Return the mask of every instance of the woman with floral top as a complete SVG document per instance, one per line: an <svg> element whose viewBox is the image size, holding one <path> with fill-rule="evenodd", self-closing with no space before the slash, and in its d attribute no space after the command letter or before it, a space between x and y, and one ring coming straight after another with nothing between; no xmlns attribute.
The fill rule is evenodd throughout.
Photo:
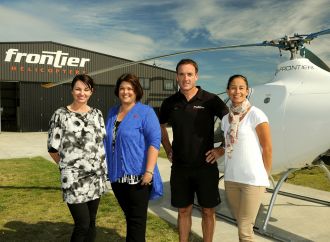
<svg viewBox="0 0 330 242"><path fill-rule="evenodd" d="M156 163L160 146L161 135L159 121L154 111L150 106L142 104L140 101L143 95L143 90L139 82L138 77L132 74L124 74L116 81L115 94L120 100L120 105L113 107L110 111L106 124L107 135L105 145L109 171L109 176L113 191L125 215L127 226L126 237L126 241L144 242L145 238L147 211L149 199L154 199L162 196L163 190L161 178Z"/></svg>
<svg viewBox="0 0 330 242"><path fill-rule="evenodd" d="M73 218L75 224L71 238L71 242L94 241L96 236L95 220L101 196L106 190L107 170L105 158L105 153L103 141L105 136L105 129L103 117L101 111L95 108L88 106L87 103L94 90L94 81L90 76L83 74L74 77L71 86L73 101L69 106L57 108L50 121L50 128L48 134L48 152L53 159L59 166L61 177L61 185L63 193L63 199L67 204Z"/></svg>

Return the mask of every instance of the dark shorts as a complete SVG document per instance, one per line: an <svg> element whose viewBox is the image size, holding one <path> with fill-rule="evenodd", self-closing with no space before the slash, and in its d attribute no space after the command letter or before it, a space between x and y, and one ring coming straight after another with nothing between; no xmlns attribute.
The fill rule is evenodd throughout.
<svg viewBox="0 0 330 242"><path fill-rule="evenodd" d="M188 168L176 167L172 167L171 174L170 182L171 188L171 202L172 206L179 208L183 208L188 206L194 203L194 196L196 192L196 194L199 205L204 208L212 208L217 206L221 202L218 185L219 183L219 171L217 166L206 166L208 167Z"/></svg>

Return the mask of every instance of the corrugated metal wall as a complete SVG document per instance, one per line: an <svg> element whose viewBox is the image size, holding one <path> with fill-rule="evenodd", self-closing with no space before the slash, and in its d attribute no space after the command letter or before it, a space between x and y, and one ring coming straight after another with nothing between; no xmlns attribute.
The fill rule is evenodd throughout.
<svg viewBox="0 0 330 242"><path fill-rule="evenodd" d="M41 83L62 81L67 79L70 84L74 76L78 73L90 73L125 63L131 62L129 60L61 44L52 42L16 42L14 43L0 43L0 82L19 82L17 114L17 131L44 131L48 129L48 122L52 114L56 108L70 104L72 101L71 93L69 84L58 86L48 89L41 88ZM103 72L92 76L97 84L96 88L96 92L91 99L89 104L100 109L106 118L108 109L118 101L114 94L114 86L117 79L121 74L129 72L133 73L140 77L149 79L150 87L144 91L144 95L141 101L154 107L157 113L163 99L176 92L175 78L176 76L174 71L144 64L136 65L112 71ZM23 53L30 54L30 63L34 56L44 55L43 51L68 53L69 57L87 58L91 60L86 63L85 67L72 67L64 66L61 68L56 68L51 65L26 63L26 56L21 56L21 62L18 63L14 61L18 53ZM174 86L172 90L166 90L164 87L164 80L173 80ZM6 52L10 49L16 49L11 56L10 62L4 61L6 57Z"/></svg>
<svg viewBox="0 0 330 242"><path fill-rule="evenodd" d="M48 131L48 124L51 117L55 110L60 107L66 106L72 103L72 98L70 86L69 84L58 86L51 89L45 89L41 87L39 83L20 83L20 103L18 119L19 127L19 131L25 132L30 131ZM117 102L116 96L114 94L114 86L100 86L98 85L95 87L96 91L92 96L88 104L93 107L100 109L106 119L108 109Z"/></svg>

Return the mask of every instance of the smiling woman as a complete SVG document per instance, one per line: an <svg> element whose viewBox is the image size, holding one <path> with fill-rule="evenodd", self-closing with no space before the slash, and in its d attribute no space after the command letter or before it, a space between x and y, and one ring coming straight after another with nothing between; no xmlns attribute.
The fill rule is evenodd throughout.
<svg viewBox="0 0 330 242"><path fill-rule="evenodd" d="M92 78L87 75L77 75L73 80L71 84L73 101L70 105L57 109L50 120L50 127L48 135L48 152L57 164L58 162L61 175L61 185L63 193L63 199L67 204L74 220L75 226L72 234L71 241L94 241L96 234L95 225L96 217L101 195L106 192L106 188L107 172L105 160L105 152L103 142L105 135L105 130L103 117L101 111L86 105L94 90L94 83Z"/></svg>
<svg viewBox="0 0 330 242"><path fill-rule="evenodd" d="M107 135L105 141L107 158L109 170L109 177L113 191L125 215L127 228L126 241L145 242L147 214L149 199L153 199L161 197L163 193L163 186L158 168L156 163L160 146L160 142L161 136L159 122L155 113L151 107L140 102L143 95L143 90L137 76L133 74L123 74L117 79L115 90L115 95L120 99L120 105L114 107L110 109L108 118L106 124Z"/></svg>
<svg viewBox="0 0 330 242"><path fill-rule="evenodd" d="M251 105L247 98L249 91L249 87L247 79L242 75L234 75L229 78L227 86L227 94L231 101L229 113L223 119L221 125L225 135L225 169L224 174L225 190L229 207L234 217L237 221L239 238L240 241L255 241L254 236L253 228L265 189L269 185L268 176L271 172L272 160L272 144L269 123L267 116L261 110L256 107Z"/></svg>

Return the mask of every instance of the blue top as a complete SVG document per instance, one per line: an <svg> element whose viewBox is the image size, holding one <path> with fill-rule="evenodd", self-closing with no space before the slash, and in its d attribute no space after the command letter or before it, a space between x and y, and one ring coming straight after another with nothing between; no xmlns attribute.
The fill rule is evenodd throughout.
<svg viewBox="0 0 330 242"><path fill-rule="evenodd" d="M106 154L108 165L108 175L111 182L114 182L125 175L144 175L146 168L148 147L152 146L159 150L160 149L161 135L160 125L157 116L152 108L139 102L137 102L131 110L126 115L117 129L115 148L112 147L112 134L119 109L119 105L111 108L106 123L106 129L107 135L105 141ZM150 196L150 199L158 198L163 195L163 187L162 182L157 164L156 165L154 171L152 188Z"/></svg>

